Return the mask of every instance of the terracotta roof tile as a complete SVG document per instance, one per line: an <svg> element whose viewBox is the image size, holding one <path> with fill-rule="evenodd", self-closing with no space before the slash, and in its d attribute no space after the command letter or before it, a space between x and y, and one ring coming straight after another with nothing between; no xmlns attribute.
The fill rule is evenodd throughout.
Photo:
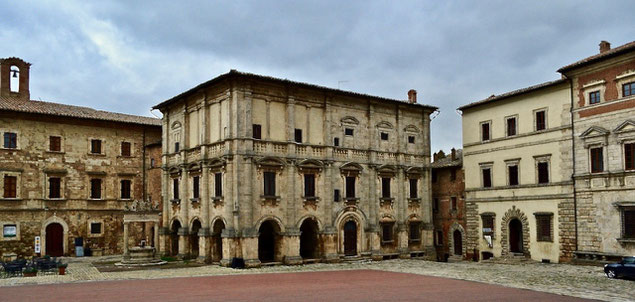
<svg viewBox="0 0 635 302"><path fill-rule="evenodd" d="M0 111L10 111L40 114L85 119L100 120L136 124L155 126L161 126L161 120L155 118L132 115L98 110L86 107L47 102L31 100L29 101L21 98L5 97L0 97Z"/></svg>
<svg viewBox="0 0 635 302"><path fill-rule="evenodd" d="M538 90L542 88L548 87L560 84L569 81L566 79L560 79L551 81L523 88L509 92L504 93L499 95L493 95L485 99L462 106L457 109L462 110L478 106L484 104L489 103L500 100L530 92Z"/></svg>
<svg viewBox="0 0 635 302"><path fill-rule="evenodd" d="M599 61L603 59L609 58L623 53L635 50L635 41L623 45L595 55L586 58L558 69L558 72L562 73L578 67L579 67Z"/></svg>
<svg viewBox="0 0 635 302"><path fill-rule="evenodd" d="M446 154L444 158L439 159L431 163L431 167L434 168L438 168L453 167L462 166L462 149L457 149L456 152L455 160L451 160L451 152L450 154Z"/></svg>

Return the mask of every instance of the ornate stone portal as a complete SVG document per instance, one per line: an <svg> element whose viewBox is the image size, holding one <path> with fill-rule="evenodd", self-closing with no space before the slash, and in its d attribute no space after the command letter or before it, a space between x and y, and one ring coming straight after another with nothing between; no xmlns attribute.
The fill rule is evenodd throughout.
<svg viewBox="0 0 635 302"><path fill-rule="evenodd" d="M157 250L156 246L158 242L158 233L160 216L160 212L157 205L149 201L134 201L130 206L126 206L124 210L124 253L122 261L116 264L118 266L137 266L160 265L167 263L167 262L156 258ZM148 222L152 223L153 233L153 246L146 246L144 241L138 246L129 248L129 223L142 223L147 224Z"/></svg>

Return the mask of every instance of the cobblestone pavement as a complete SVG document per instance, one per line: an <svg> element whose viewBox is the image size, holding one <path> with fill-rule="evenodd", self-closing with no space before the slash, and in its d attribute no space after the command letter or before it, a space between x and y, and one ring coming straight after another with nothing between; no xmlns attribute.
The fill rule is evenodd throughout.
<svg viewBox="0 0 635 302"><path fill-rule="evenodd" d="M214 265L173 269L156 269L120 272L99 272L91 263L96 258L70 258L66 276L53 275L24 278L0 279L0 286L8 286L28 284L45 284L106 280L155 279L182 277L290 272L348 270L369 269L408 273L473 281L552 293L577 297L610 301L635 301L635 281L609 279L604 276L602 268L597 266L579 266L563 264L543 264L539 263L511 264L478 263L470 262L444 263L419 260L394 260L374 262L364 261L329 264L320 263L301 266L275 266L244 270L237 270ZM100 262L120 258L110 256L99 258Z"/></svg>

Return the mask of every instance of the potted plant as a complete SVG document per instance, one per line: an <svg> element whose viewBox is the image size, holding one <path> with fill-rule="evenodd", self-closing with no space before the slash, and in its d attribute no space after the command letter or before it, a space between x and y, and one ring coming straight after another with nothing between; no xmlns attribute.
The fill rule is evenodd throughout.
<svg viewBox="0 0 635 302"><path fill-rule="evenodd" d="M38 271L36 267L31 266L27 266L23 272L23 276L26 277L32 277L36 276Z"/></svg>
<svg viewBox="0 0 635 302"><path fill-rule="evenodd" d="M67 263L59 263L57 267L58 267L59 276L60 275L65 275L65 271L68 265Z"/></svg>

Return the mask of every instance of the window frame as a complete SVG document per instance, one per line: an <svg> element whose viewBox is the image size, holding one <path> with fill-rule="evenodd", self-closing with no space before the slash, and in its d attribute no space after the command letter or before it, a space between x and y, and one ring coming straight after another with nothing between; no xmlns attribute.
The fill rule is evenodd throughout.
<svg viewBox="0 0 635 302"><path fill-rule="evenodd" d="M413 135L408 135L407 138L409 144L415 144L416 140L415 136Z"/></svg>
<svg viewBox="0 0 635 302"><path fill-rule="evenodd" d="M303 143L303 133L302 129L298 128L295 128L294 131L294 142L299 144Z"/></svg>
<svg viewBox="0 0 635 302"><path fill-rule="evenodd" d="M547 108L546 108L535 109L533 114L534 118L534 131L538 132L540 131L544 131L548 129L548 121L547 116L548 118L548 112ZM538 117L541 112L542 114L542 124L539 123L539 117ZM541 129L539 126L540 124L542 127Z"/></svg>
<svg viewBox="0 0 635 302"><path fill-rule="evenodd" d="M480 141L481 142L488 142L492 140L492 122L493 121L489 120L487 121L483 121L479 123ZM487 126L487 132L485 132L483 128L485 128L483 127ZM485 133L487 133L487 138L485 137Z"/></svg>
<svg viewBox="0 0 635 302"><path fill-rule="evenodd" d="M60 153L63 152L62 145L62 136L56 136L52 135L50 136L49 137L49 146L48 151L51 152L56 152ZM57 150L56 150L52 147L57 146Z"/></svg>
<svg viewBox="0 0 635 302"><path fill-rule="evenodd" d="M355 176L345 176L345 198L349 199L350 198L357 198L356 195L356 181L357 177Z"/></svg>
<svg viewBox="0 0 635 302"><path fill-rule="evenodd" d="M520 184L520 158L515 159L505 160L506 165L507 185L510 186L519 186ZM516 168L515 183L512 180L512 173L511 169L514 167Z"/></svg>
<svg viewBox="0 0 635 302"><path fill-rule="evenodd" d="M272 171L263 171L263 195L265 198L276 197L276 172Z"/></svg>
<svg viewBox="0 0 635 302"><path fill-rule="evenodd" d="M389 139L389 133L384 131L381 131L380 134L380 140L383 141L388 141Z"/></svg>
<svg viewBox="0 0 635 302"><path fill-rule="evenodd" d="M421 234L421 230L422 222L420 221L410 221L408 225L409 226L408 235L408 240L410 243L415 242L420 242L422 238ZM415 235L417 236L413 236L413 231Z"/></svg>
<svg viewBox="0 0 635 302"><path fill-rule="evenodd" d="M512 137L517 136L519 131L518 126L518 115L515 115L511 116L505 117L505 137ZM514 120L513 127L513 134L510 134L510 121Z"/></svg>
<svg viewBox="0 0 635 302"><path fill-rule="evenodd" d="M303 182L304 194L303 198L307 199L308 198L313 198L317 197L316 194L316 174L312 173L307 173L303 174Z"/></svg>
<svg viewBox="0 0 635 302"><path fill-rule="evenodd" d="M390 199L392 198L391 191L391 177L382 177L380 178L381 186L381 198L384 199Z"/></svg>
<svg viewBox="0 0 635 302"><path fill-rule="evenodd" d="M354 135L354 128L346 127L344 129L344 134L345 136L349 136L353 137Z"/></svg>
<svg viewBox="0 0 635 302"><path fill-rule="evenodd" d="M218 172L214 173L214 197L217 198L222 198L223 196L223 173L221 172Z"/></svg>
<svg viewBox="0 0 635 302"><path fill-rule="evenodd" d="M191 180L192 185L191 183L192 188L191 193L191 200L194 201L198 201L200 198L200 182L201 178L200 175L192 175Z"/></svg>
<svg viewBox="0 0 635 302"><path fill-rule="evenodd" d="M627 97L635 95L635 81L630 81L632 82L623 83L622 86L622 97ZM630 89L629 94L626 94L627 90L626 89L627 86L630 86Z"/></svg>
<svg viewBox="0 0 635 302"><path fill-rule="evenodd" d="M596 146L591 146L588 148L589 164L589 172L592 174L602 173L605 172L604 157L604 146L600 145L594 145ZM599 162L596 155L594 155L594 151L597 151L595 150L599 151ZM599 163L599 168L595 165Z"/></svg>
<svg viewBox="0 0 635 302"><path fill-rule="evenodd" d="M599 104L601 101L601 92L598 88L598 90L589 91L588 94L589 105Z"/></svg>
<svg viewBox="0 0 635 302"><path fill-rule="evenodd" d="M8 222L4 222L0 223L0 230L1 228L0 238L2 238L2 241L19 241L20 239L20 222L9 221ZM10 236L5 235L5 228L7 228L8 227L14 227L15 229L15 234L13 235L8 235Z"/></svg>
<svg viewBox="0 0 635 302"><path fill-rule="evenodd" d="M494 186L493 181L493 163L483 163L479 165L480 167L480 172L481 188L491 188ZM486 179L485 175L485 171L487 170L489 171L488 176ZM486 181L487 178L488 181Z"/></svg>
<svg viewBox="0 0 635 302"><path fill-rule="evenodd" d="M97 178L90 178L89 183L90 183L89 194L89 199L92 200L103 200L103 188L104 182L102 178L101 178L95 177ZM99 181L99 191L95 191L96 186L95 182ZM99 196L94 195L99 192Z"/></svg>
<svg viewBox="0 0 635 302"><path fill-rule="evenodd" d="M5 174L3 176L3 199L18 199L19 197L19 189L18 191L19 184L19 180L17 175L13 175ZM11 183L13 184L11 190L8 192L13 194L8 194L7 189L8 185L11 185Z"/></svg>
<svg viewBox="0 0 635 302"><path fill-rule="evenodd" d="M180 181L179 177L172 177L172 191L171 189L172 199L174 201L179 201L180 199Z"/></svg>
<svg viewBox="0 0 635 302"><path fill-rule="evenodd" d="M256 123L252 124L252 138L254 139L261 140L262 138L262 125L260 124L254 124Z"/></svg>
<svg viewBox="0 0 635 302"><path fill-rule="evenodd" d="M132 151L132 142L122 141L120 145L120 156L125 157L131 157L133 156ZM123 152L126 151L128 152Z"/></svg>
<svg viewBox="0 0 635 302"><path fill-rule="evenodd" d="M15 150L19 149L18 141L18 133L16 132L4 132L3 135L3 141L2 148L5 149Z"/></svg>
<svg viewBox="0 0 635 302"><path fill-rule="evenodd" d="M536 165L537 180L537 184L548 184L551 182L550 163L548 160L537 160ZM547 174L541 174L541 170L542 171ZM543 171L541 167L545 167Z"/></svg>
<svg viewBox="0 0 635 302"><path fill-rule="evenodd" d="M104 145L103 140L95 138L91 138L90 141L90 147L89 154L96 155L103 155L104 153ZM99 150L96 150L96 146L100 147L99 148Z"/></svg>
<svg viewBox="0 0 635 302"><path fill-rule="evenodd" d="M409 178L409 198L411 199L415 199L419 198L418 189L419 186L418 185L419 179L417 178Z"/></svg>
<svg viewBox="0 0 635 302"><path fill-rule="evenodd" d="M58 176L49 176L47 180L48 192L48 199L61 199L63 198L62 193L62 177ZM54 182L51 180L53 180L56 179L57 183L54 187ZM57 189L57 194L52 194L54 193L54 189ZM53 195L57 195L58 196L53 196Z"/></svg>
<svg viewBox="0 0 635 302"><path fill-rule="evenodd" d="M623 148L622 146L623 154L624 170L626 171L630 171L635 170L635 141L632 141L628 142L623 142ZM627 150L627 146L630 146L630 151L628 151ZM630 159L626 156L629 156L628 152L630 152Z"/></svg>
<svg viewBox="0 0 635 302"><path fill-rule="evenodd" d="M382 222L380 223L382 232L381 241L381 245L394 243L395 239L394 232L395 221L391 221L389 222Z"/></svg>
<svg viewBox="0 0 635 302"><path fill-rule="evenodd" d="M536 225L536 240L539 242L554 242L553 231L553 213L539 212L534 214Z"/></svg>

